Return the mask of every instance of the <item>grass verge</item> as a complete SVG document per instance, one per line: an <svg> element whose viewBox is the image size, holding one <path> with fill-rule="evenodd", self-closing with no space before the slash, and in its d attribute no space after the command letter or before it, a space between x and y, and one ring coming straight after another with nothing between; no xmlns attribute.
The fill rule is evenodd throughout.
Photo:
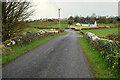
<svg viewBox="0 0 120 80"><path fill-rule="evenodd" d="M95 78L120 78L120 76L111 69L113 68L108 67L108 63L106 62L105 61L100 54L100 51L97 51L95 47L89 44L89 42L87 41L85 37L81 37L79 38L80 44L84 52L87 59L89 65L92 71L94 79ZM76 33L81 34L79 32Z"/></svg>
<svg viewBox="0 0 120 80"><path fill-rule="evenodd" d="M32 42L22 46L11 46L10 48L15 51L13 52L15 53L9 54L2 56L2 64L5 64L11 61L12 60L13 60L20 56L26 52L30 51L31 50L44 43L51 39L52 39L59 36L65 35L67 32L66 31L63 33L57 34L53 36L50 36L38 39L39 40L32 41Z"/></svg>

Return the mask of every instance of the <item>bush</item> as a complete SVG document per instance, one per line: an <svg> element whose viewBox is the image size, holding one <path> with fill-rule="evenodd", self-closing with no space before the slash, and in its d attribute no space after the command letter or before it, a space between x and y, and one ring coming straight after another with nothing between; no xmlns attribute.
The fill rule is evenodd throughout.
<svg viewBox="0 0 120 80"><path fill-rule="evenodd" d="M119 41L118 35L113 33L114 34L110 34L105 37L111 40Z"/></svg>
<svg viewBox="0 0 120 80"><path fill-rule="evenodd" d="M105 39L101 39L97 37L94 39L93 39L95 36L93 33L87 32L84 34L87 40L94 46L99 50L101 51L101 54L105 60L109 63L109 66L113 68L113 70L117 72L118 71L120 71L120 49L119 48L114 41Z"/></svg>
<svg viewBox="0 0 120 80"><path fill-rule="evenodd" d="M72 25L74 21L72 20L71 20L67 22L69 23L67 24Z"/></svg>

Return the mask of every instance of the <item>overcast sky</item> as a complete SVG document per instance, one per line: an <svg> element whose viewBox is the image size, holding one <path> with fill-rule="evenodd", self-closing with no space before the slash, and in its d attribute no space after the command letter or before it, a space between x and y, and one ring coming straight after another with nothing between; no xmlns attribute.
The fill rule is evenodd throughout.
<svg viewBox="0 0 120 80"><path fill-rule="evenodd" d="M35 12L34 12L33 16L30 17L33 19L48 18L58 18L58 10L60 7L61 11L61 18L68 18L70 16L91 16L94 12L98 17L98 15L101 16L107 15L110 16L117 16L118 14L118 1L120 0L33 0L32 3L32 5L34 5Z"/></svg>

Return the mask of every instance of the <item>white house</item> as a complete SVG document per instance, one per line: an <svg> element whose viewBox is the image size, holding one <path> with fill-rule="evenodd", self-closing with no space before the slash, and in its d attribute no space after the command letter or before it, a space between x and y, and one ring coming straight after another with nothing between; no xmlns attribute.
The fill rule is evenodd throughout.
<svg viewBox="0 0 120 80"><path fill-rule="evenodd" d="M96 27L97 26L97 22L95 21L83 21L82 23L78 23L74 26L85 26Z"/></svg>
<svg viewBox="0 0 120 80"><path fill-rule="evenodd" d="M74 26L82 26L80 25L82 24L78 23Z"/></svg>

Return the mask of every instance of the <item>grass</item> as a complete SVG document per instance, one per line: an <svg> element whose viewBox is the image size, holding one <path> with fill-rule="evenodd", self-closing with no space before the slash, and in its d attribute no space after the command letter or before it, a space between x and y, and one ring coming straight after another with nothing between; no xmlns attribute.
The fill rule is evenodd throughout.
<svg viewBox="0 0 120 80"><path fill-rule="evenodd" d="M24 32L37 32L41 29L34 28L25 28Z"/></svg>
<svg viewBox="0 0 120 80"><path fill-rule="evenodd" d="M10 61L15 59L16 58L29 51L44 43L51 39L55 38L56 37L61 36L67 33L66 31L63 33L57 34L53 36L50 36L42 38L39 39L27 44L28 45L18 46L13 46L9 47L13 50L14 50L14 53L2 56L2 64L4 64L10 62Z"/></svg>
<svg viewBox="0 0 120 80"><path fill-rule="evenodd" d="M92 71L94 79L95 78L120 78L120 76L114 72L113 72L112 68L110 68L108 67L108 63L106 62L105 61L100 54L100 51L97 51L95 47L89 44L87 40L86 41L85 37L81 37L79 38L80 44L84 52L87 59L89 65ZM81 34L79 32L76 33Z"/></svg>
<svg viewBox="0 0 120 80"><path fill-rule="evenodd" d="M59 25L57 21L51 22L42 22L38 21L36 22L31 22L28 24L32 27L55 27L53 28L59 27ZM60 23L61 27L59 28L66 28L68 25L68 21L62 21L60 22L61 24Z"/></svg>
<svg viewBox="0 0 120 80"><path fill-rule="evenodd" d="M28 24L32 27L43 27L44 26L57 24L57 22L46 22L34 21L36 22L31 22Z"/></svg>
<svg viewBox="0 0 120 80"><path fill-rule="evenodd" d="M85 26L73 26L72 24L71 28L77 28L75 29L86 28L91 28L93 27Z"/></svg>
<svg viewBox="0 0 120 80"><path fill-rule="evenodd" d="M109 34L114 34L112 33L117 34L118 34L118 28L110 28L108 29L99 29L87 30L83 30L83 32L90 32L95 34L96 35L100 37L104 37L108 35ZM120 29L120 28L119 27L119 29Z"/></svg>
<svg viewBox="0 0 120 80"><path fill-rule="evenodd" d="M105 26L108 27L113 26L111 27L117 26L117 24L113 24L111 23L107 24L103 23L98 23L98 25L105 27Z"/></svg>
<svg viewBox="0 0 120 80"><path fill-rule="evenodd" d="M53 25L49 25L44 27L51 27L55 28L58 27L59 29L59 25L57 24ZM68 24L60 24L60 28L63 28L61 29L67 28Z"/></svg>

